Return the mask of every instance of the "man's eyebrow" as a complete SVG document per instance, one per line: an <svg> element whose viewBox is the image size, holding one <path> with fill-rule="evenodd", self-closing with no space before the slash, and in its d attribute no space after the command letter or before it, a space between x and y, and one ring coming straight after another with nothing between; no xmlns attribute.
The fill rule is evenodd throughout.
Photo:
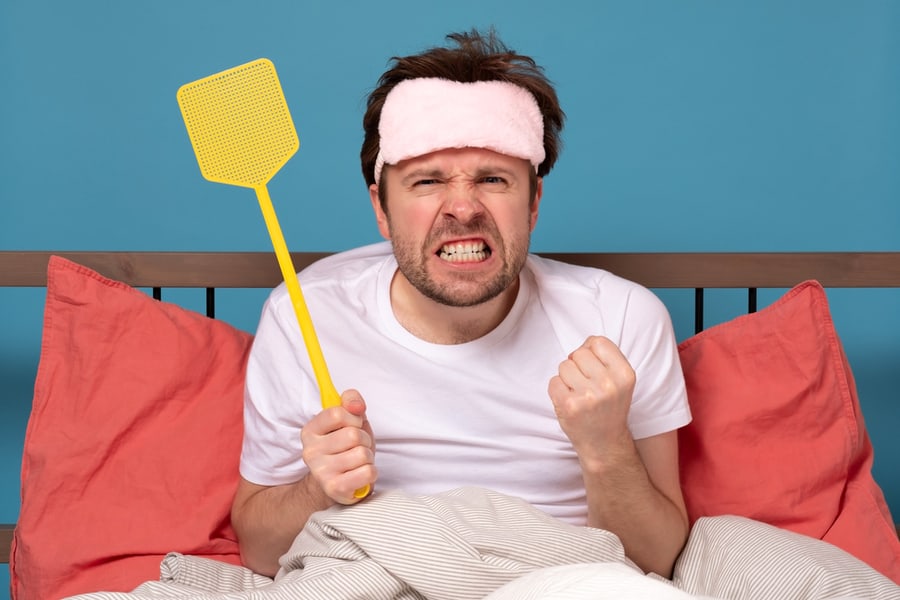
<svg viewBox="0 0 900 600"><path fill-rule="evenodd" d="M438 167L423 166L415 169L404 175L401 179L401 184L408 185L420 179L442 179L446 177L444 171ZM493 176L500 175L509 177L515 173L514 169L498 164L489 164L477 167L475 174L476 179L488 176Z"/></svg>
<svg viewBox="0 0 900 600"><path fill-rule="evenodd" d="M439 168L433 167L421 167L413 170L402 177L401 182L404 184L408 184L416 180L423 179L439 179L444 177L443 173Z"/></svg>
<svg viewBox="0 0 900 600"><path fill-rule="evenodd" d="M476 177L482 177L492 175L504 175L508 176L514 174L514 170L505 166L497 165L490 165L490 164L478 168L476 172Z"/></svg>

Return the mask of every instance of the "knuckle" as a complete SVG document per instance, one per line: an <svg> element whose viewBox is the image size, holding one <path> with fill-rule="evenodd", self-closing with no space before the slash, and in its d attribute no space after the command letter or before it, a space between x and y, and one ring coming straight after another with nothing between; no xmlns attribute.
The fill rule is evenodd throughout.
<svg viewBox="0 0 900 600"><path fill-rule="evenodd" d="M360 427L347 427L345 430L349 444L353 446L368 446L368 435Z"/></svg>
<svg viewBox="0 0 900 600"><path fill-rule="evenodd" d="M348 457L353 464L358 465L364 465L369 463L373 458L369 449L366 446L358 445L351 448L348 452Z"/></svg>
<svg viewBox="0 0 900 600"><path fill-rule="evenodd" d="M616 395L618 390L618 386L615 381L610 378L603 378L597 385L598 390L597 399L604 399Z"/></svg>
<svg viewBox="0 0 900 600"><path fill-rule="evenodd" d="M591 335L586 341L585 346L592 348L600 348L606 345L607 338L597 335Z"/></svg>

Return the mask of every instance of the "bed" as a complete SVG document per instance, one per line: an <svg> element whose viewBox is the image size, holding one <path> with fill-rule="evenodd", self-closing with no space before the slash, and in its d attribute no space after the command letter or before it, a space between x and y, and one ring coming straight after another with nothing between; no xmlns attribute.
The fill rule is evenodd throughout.
<svg viewBox="0 0 900 600"><path fill-rule="evenodd" d="M0 560L9 563L13 597L19 600L84 595L91 598L143 598L160 579L189 590L184 597L247 597L272 583L242 569L228 515L240 439L241 370L252 336L216 318L216 290L227 288L272 288L282 280L274 255L266 252L79 252L0 251L0 287L47 287L42 350L22 466L22 507L18 523L0 526ZM768 544L766 554L782 556L781 566L827 548L826 558L805 567L818 574L804 593L893 598L900 597L900 540L883 495L871 474L873 450L865 428L851 370L828 310L827 288L900 288L900 252L800 252L796 253L543 253L557 260L603 268L655 289L693 289L695 334L679 345L695 422L680 432L683 482L691 520L697 533L742 529L744 537L717 536L715 543L688 547L696 564L709 565L749 543ZM517 557L519 569L470 596L499 598L554 597L553 585L570 577L569 598L577 585L594 590L617 570L574 573L579 561L577 555L561 564L520 567L535 557ZM745 288L747 314L705 329L707 289ZM739 577L743 584L667 591L717 597L770 597L756 580L776 580L770 556L754 579L752 567ZM442 515L468 497L467 510L511 501L483 491L464 490L423 503L440 502ZM198 288L205 297L205 315L165 301L169 288ZM377 510L422 510L423 500L387 495L369 505L375 519L390 520ZM340 511L316 521L323 540L355 530ZM448 578L449 595L410 591L408 582L384 597L460 597L458 574ZM396 547L397 530L386 529L379 540L358 540L360 556L372 557L387 539ZM298 270L327 254L299 251L291 255ZM759 289L786 290L776 301L759 306ZM539 531L541 519L517 506L531 531ZM440 579L428 563L422 566L430 583ZM348 564L348 559L320 552L318 558ZM782 580L796 580L797 565L785 569ZM318 568L331 572L335 563L327 561ZM323 588L315 588L309 597L322 597ZM731 557L747 566L745 554Z"/></svg>

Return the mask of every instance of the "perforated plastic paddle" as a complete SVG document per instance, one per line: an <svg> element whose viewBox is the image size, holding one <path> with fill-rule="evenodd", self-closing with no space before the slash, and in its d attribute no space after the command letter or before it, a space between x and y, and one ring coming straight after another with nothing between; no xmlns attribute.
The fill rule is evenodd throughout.
<svg viewBox="0 0 900 600"><path fill-rule="evenodd" d="M284 280L290 296L319 388L323 408L341 405L340 397L331 380L296 273L266 186L268 182L299 148L299 141L274 65L270 60L262 58L183 85L177 92L177 98L202 175L210 181L251 188L255 190ZM370 491L367 486L356 491L356 497L364 497Z"/></svg>

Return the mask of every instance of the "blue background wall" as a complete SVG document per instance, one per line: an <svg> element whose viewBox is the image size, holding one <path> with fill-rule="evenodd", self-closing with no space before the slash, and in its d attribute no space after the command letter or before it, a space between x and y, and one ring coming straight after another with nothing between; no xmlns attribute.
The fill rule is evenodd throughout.
<svg viewBox="0 0 900 600"><path fill-rule="evenodd" d="M825 1L620 0L584 3L472 0L430 4L418 1L312 2L299 0L147 2L98 1L61 2L1 0L0 19L0 249L211 250L270 250L269 241L252 191L207 182L200 176L174 97L179 85L261 56L274 60L301 139L301 150L268 186L291 250L338 250L378 240L358 162L364 98L391 57L441 43L447 32L494 24L510 46L535 56L555 82L568 116L563 156L545 183L545 199L533 247L537 250L672 251L900 250L900 4L891 0ZM869 292L830 291L835 321L845 340L876 450L875 472L900 520L900 409L900 293L876 289ZM5 290L0 296L0 380L3 390L0 483L0 521L17 518L19 460L38 355L43 297L40 290ZM221 316L252 332L262 296L237 292L219 303ZM689 294L664 293L681 339L690 334ZM740 312L744 299L722 291L723 306L708 321L724 320ZM780 291L762 295L767 303Z"/></svg>

